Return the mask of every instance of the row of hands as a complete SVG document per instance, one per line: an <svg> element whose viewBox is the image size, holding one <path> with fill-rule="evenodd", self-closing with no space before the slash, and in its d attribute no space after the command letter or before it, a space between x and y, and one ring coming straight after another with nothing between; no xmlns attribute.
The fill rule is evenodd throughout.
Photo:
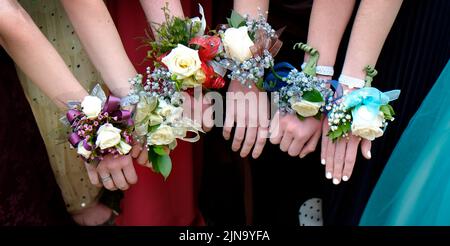
<svg viewBox="0 0 450 246"><path fill-rule="evenodd" d="M363 156L367 159L371 159L371 142L352 135L347 138L332 142L327 136L329 125L326 117L321 120L311 117L300 120L295 115L289 114L282 115L277 111L271 121L269 117L269 100L265 94L259 94L257 87L247 88L237 81L231 81L227 93L255 93L257 102L253 105L264 105L267 112L261 114L259 110L253 110L249 108L249 103L242 100L227 100L226 114L223 130L223 137L227 140L231 139L232 128L237 124L235 128L231 147L234 152L240 151L240 156L244 158L250 154L255 159L260 156L268 139L272 144L280 146L280 151L287 152L290 156L302 158L315 151L321 139L321 162L325 167L325 177L332 180L336 185L343 181L348 181L351 176L354 167L359 145ZM109 190L128 190L138 179L133 163L133 158L141 165L151 167L148 157L146 146L137 143L133 147L129 155L115 157L111 155L107 156L96 166L85 163L90 182L97 187L104 187ZM105 219L105 216L110 214L110 209L101 204L97 204L73 216L74 220L80 224L93 225ZM202 117L205 132L210 131L213 124L212 114L210 117ZM237 109L246 109L243 114Z"/></svg>

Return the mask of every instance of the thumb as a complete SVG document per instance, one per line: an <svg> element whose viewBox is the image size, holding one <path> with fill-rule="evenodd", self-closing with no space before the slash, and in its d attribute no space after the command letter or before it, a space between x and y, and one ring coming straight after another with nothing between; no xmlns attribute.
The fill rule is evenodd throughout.
<svg viewBox="0 0 450 246"><path fill-rule="evenodd" d="M368 139L363 139L361 142L361 151L363 155L366 159L371 159L371 141L367 140Z"/></svg>

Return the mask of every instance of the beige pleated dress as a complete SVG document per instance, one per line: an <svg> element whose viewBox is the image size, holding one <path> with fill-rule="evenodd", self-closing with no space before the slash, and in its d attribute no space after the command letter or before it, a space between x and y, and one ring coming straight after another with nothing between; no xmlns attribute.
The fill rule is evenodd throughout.
<svg viewBox="0 0 450 246"><path fill-rule="evenodd" d="M18 69L18 73L23 89L31 107L42 137L45 143L49 159L57 182L61 190L68 211L73 212L92 205L98 198L100 189L92 185L90 182L82 160L76 155L76 151L70 148L68 142L61 144L57 144L52 133L56 129L62 126L59 119L63 114L50 99L43 94L23 72ZM97 82L101 81L100 76L91 63L83 49L62 6L58 0L19 0L20 4L24 7L40 29L59 53L71 71L86 90L92 89Z"/></svg>

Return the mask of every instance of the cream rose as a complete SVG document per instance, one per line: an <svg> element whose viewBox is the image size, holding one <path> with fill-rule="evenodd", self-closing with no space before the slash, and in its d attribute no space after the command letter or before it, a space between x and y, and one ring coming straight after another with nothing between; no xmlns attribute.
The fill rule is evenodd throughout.
<svg viewBox="0 0 450 246"><path fill-rule="evenodd" d="M102 102L100 98L93 96L86 96L81 103L82 111L86 116L89 119L93 119L97 118L102 109Z"/></svg>
<svg viewBox="0 0 450 246"><path fill-rule="evenodd" d="M194 50L179 43L176 48L172 49L170 53L161 60L168 68L171 73L177 76L177 79L182 79L187 78L195 74L201 67L201 62L197 50Z"/></svg>
<svg viewBox="0 0 450 246"><path fill-rule="evenodd" d="M89 158L92 152L85 149L83 143L83 141L80 141L77 148L77 153L87 159Z"/></svg>
<svg viewBox="0 0 450 246"><path fill-rule="evenodd" d="M296 101L298 102L291 101L291 108L297 112L300 116L305 117L315 116L319 111L321 107L324 104L315 102L311 102L304 100L300 100L302 101Z"/></svg>
<svg viewBox="0 0 450 246"><path fill-rule="evenodd" d="M118 145L121 140L121 134L120 136L121 130L117 128L116 128L111 124L110 123L106 123L99 128L97 132L97 136L96 145L100 147L101 149L105 149Z"/></svg>
<svg viewBox="0 0 450 246"><path fill-rule="evenodd" d="M117 146L117 149L118 151L121 155L125 155L129 153L132 147L127 143L125 141L121 140Z"/></svg>
<svg viewBox="0 0 450 246"><path fill-rule="evenodd" d="M223 43L225 51L230 58L237 61L242 62L251 58L252 54L250 48L250 47L254 45L253 41L250 38L248 32L248 28L245 26L238 28L229 28L225 31L223 39Z"/></svg>
<svg viewBox="0 0 450 246"><path fill-rule="evenodd" d="M363 138L371 141L378 137L383 136L383 131L381 128L383 124L383 116L380 114L374 114L365 106L363 105L353 110L352 114L353 116L353 121L351 126L352 134L356 136L359 136Z"/></svg>
<svg viewBox="0 0 450 246"><path fill-rule="evenodd" d="M161 125L153 132L149 133L147 139L147 143L151 145L168 145L171 143L175 140L175 136L173 130L170 126L166 125Z"/></svg>

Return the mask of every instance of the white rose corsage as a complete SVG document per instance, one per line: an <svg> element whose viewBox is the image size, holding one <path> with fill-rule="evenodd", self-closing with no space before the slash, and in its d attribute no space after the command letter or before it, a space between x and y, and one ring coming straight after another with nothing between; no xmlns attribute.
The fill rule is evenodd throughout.
<svg viewBox="0 0 450 246"><path fill-rule="evenodd" d="M231 71L228 77L233 80L238 80L244 85L250 88L254 85L263 90L263 79L265 71L274 65L274 58L281 48L282 42L279 38L283 29L276 31L269 25L262 13L260 13L258 18L253 20L246 16L242 16L238 13L233 11L227 25L220 25L219 32L223 44L224 50L217 59L222 66Z"/></svg>
<svg viewBox="0 0 450 246"><path fill-rule="evenodd" d="M393 90L386 92L382 92L375 88L369 86L354 90L340 98L338 97L326 107L329 109L328 118L328 123L330 128L328 135L330 139L335 140L344 137L348 137L349 133L371 141L382 136L388 124L388 121L393 121L395 113L389 102L397 99L400 94L400 90ZM372 67L367 66L365 71L375 71ZM367 85L371 83L371 78L366 78Z"/></svg>
<svg viewBox="0 0 450 246"><path fill-rule="evenodd" d="M68 102L69 109L66 114L61 120L70 128L68 139L72 147L76 148L79 155L88 163L95 163L103 159L103 156L108 154L119 155L126 155L131 151L133 121L131 118L131 111L122 109L120 98L111 95L107 98L100 85L96 85L89 96L85 97L82 102Z"/></svg>
<svg viewBox="0 0 450 246"><path fill-rule="evenodd" d="M183 96L180 92L170 72L162 68L156 68L152 71L149 67L147 70L147 77L144 82L135 80L131 81L132 87L131 94L139 97L139 101L136 106L135 116L134 114L135 127L134 136L138 142L146 143L149 157L152 164L152 168L156 173L160 173L165 179L170 175L172 168L172 163L168 152L177 146L177 139L190 142L195 142L199 140L199 132L203 132L201 126L190 119L183 116L183 110L182 106L183 100Z"/></svg>
<svg viewBox="0 0 450 246"><path fill-rule="evenodd" d="M288 113L295 114L301 119L308 117L315 117L320 119L325 109L326 102L332 98L333 92L328 85L327 81L317 78L316 73L316 67L319 56L319 52L305 44L299 43L294 46L294 49L299 48L310 54L310 58L304 69L300 72L293 66L286 62L279 63L275 65L270 73L266 77L263 86L266 91L277 91L278 95L275 100L278 104L279 109L281 113Z"/></svg>

